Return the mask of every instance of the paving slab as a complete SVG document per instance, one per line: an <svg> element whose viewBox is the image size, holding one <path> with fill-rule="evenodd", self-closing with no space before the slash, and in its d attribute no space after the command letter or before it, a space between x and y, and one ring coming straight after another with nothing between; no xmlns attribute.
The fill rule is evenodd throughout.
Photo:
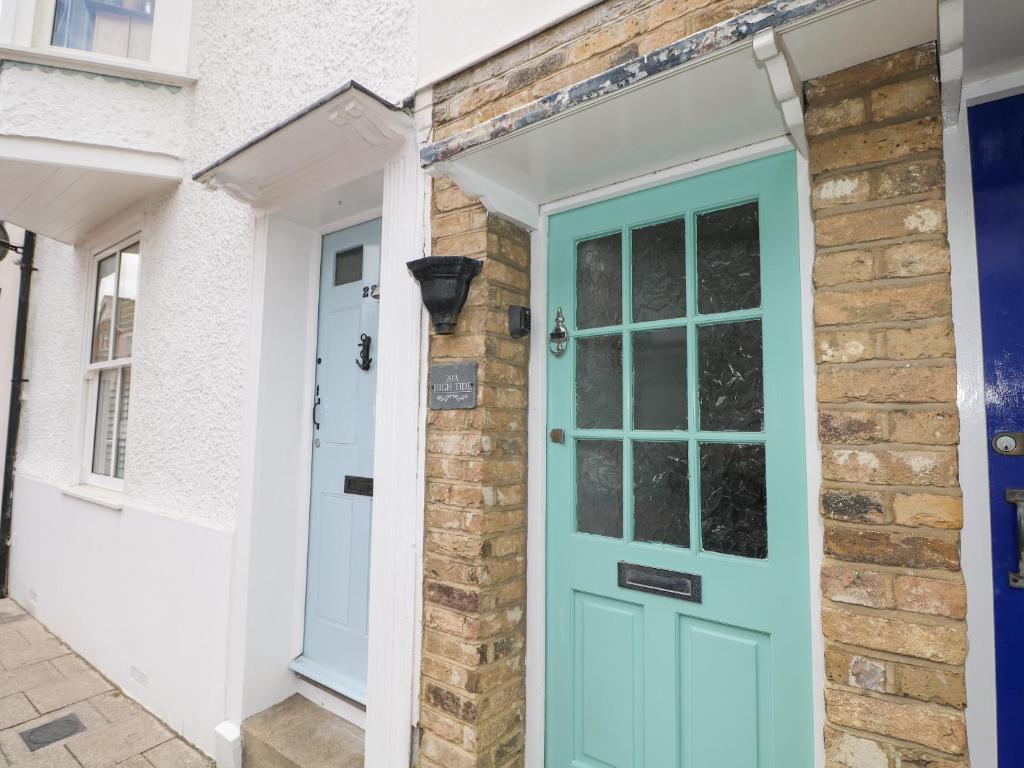
<svg viewBox="0 0 1024 768"><path fill-rule="evenodd" d="M142 712L116 723L110 723L77 736L67 742L68 749L84 768L108 768L149 750L174 737L174 734L153 716L146 712Z"/></svg>
<svg viewBox="0 0 1024 768"><path fill-rule="evenodd" d="M214 768L212 761L202 756L189 746L180 740L172 740L160 745L155 748L144 753L145 757L153 768ZM147 766L144 767L141 762L138 768L151 768Z"/></svg>
<svg viewBox="0 0 1024 768"><path fill-rule="evenodd" d="M95 671L89 670L60 680L27 690L25 694L39 713L44 714L92 697L111 690L113 686Z"/></svg>
<svg viewBox="0 0 1024 768"><path fill-rule="evenodd" d="M6 729L37 718L39 713L23 693L17 693L0 699L0 729Z"/></svg>
<svg viewBox="0 0 1024 768"><path fill-rule="evenodd" d="M37 750L34 754L38 755L47 750L56 751L55 747L68 745L93 729L105 727L109 724L98 711L87 702L80 702L76 704L6 729L0 732L0 750L10 765L19 765L33 755L20 734L24 732L46 724L70 714L76 715L85 727L85 731L69 737L56 744Z"/></svg>
<svg viewBox="0 0 1024 768"><path fill-rule="evenodd" d="M69 653L70 649L57 639L50 639L34 644L30 644L23 648L8 652L0 653L0 664L7 670L12 670L38 662L60 657Z"/></svg>
<svg viewBox="0 0 1024 768"><path fill-rule="evenodd" d="M125 695L117 689L92 698L88 701L110 722L118 722L145 710L139 704Z"/></svg>

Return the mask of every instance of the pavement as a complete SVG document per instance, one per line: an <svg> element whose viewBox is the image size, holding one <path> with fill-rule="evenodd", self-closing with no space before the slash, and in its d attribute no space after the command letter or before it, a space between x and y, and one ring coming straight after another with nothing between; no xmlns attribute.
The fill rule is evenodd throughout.
<svg viewBox="0 0 1024 768"><path fill-rule="evenodd" d="M213 762L174 733L168 727L117 688L13 601L5 598L0 601L0 768L113 768L213 768Z"/></svg>

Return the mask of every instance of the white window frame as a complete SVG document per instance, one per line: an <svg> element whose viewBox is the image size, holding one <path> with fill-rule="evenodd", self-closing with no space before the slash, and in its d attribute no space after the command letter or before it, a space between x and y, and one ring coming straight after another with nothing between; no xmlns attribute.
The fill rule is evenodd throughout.
<svg viewBox="0 0 1024 768"><path fill-rule="evenodd" d="M132 354L122 358L113 358L99 362L92 362L95 327L96 297L99 265L105 258L116 255L131 245L138 245L140 274L142 267L142 239L140 231L114 245L94 253L90 260L90 276L88 281L87 304L82 365L84 384L84 420L82 426L81 483L120 492L124 490L124 479L113 476L116 471L118 434L121 415L120 401L122 377L118 375L113 433L114 449L111 476L93 473L93 459L95 442L100 373L106 370L133 369L135 317L132 325L133 341ZM114 280L115 296L110 342L111 353L116 343L117 293L119 289L121 260L119 256Z"/></svg>
<svg viewBox="0 0 1024 768"><path fill-rule="evenodd" d="M137 69L142 72L153 69L184 74L188 69L192 0L156 0L149 60L140 60L102 54L52 45L52 33L57 0L4 0L0 6L0 46L16 46L56 55L63 59L73 59L83 64L113 65L126 69Z"/></svg>

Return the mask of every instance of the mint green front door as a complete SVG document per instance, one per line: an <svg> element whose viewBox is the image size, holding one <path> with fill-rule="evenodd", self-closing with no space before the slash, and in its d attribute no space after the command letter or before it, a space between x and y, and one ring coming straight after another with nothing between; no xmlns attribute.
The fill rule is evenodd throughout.
<svg viewBox="0 0 1024 768"><path fill-rule="evenodd" d="M548 356L548 427L555 432L547 450L547 583L546 768L807 768L813 764L808 547L802 376L801 309L795 157L786 153L563 213L549 220L549 328L561 307L569 334L565 352Z"/></svg>

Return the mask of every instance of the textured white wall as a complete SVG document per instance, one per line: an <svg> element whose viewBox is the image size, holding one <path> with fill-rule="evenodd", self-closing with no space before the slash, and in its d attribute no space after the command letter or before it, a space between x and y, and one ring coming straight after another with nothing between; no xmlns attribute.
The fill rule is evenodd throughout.
<svg viewBox="0 0 1024 768"><path fill-rule="evenodd" d="M7 61L3 63L3 75L0 79L0 134L83 142L179 155L185 146L190 100L187 93L166 87L130 81L115 81L95 75L63 69L55 69Z"/></svg>
<svg viewBox="0 0 1024 768"><path fill-rule="evenodd" d="M178 92L36 69L5 72L0 100L0 130L119 146L159 149L180 147L189 175L352 78L396 103L412 93L416 79L414 0L343 1L287 0L194 0L191 67L199 82ZM187 178L173 193L144 206L139 302L136 320L135 361L126 464L125 503L136 508L222 530L233 527L238 505L246 335L249 316L253 227L252 211L223 194L211 193ZM74 440L79 428L88 254L41 239L34 287L28 386L18 472L59 486L74 482L78 464ZM49 79L29 110L30 91L42 76ZM5 117L8 103L18 105L17 115ZM109 122L96 105L109 105Z"/></svg>

